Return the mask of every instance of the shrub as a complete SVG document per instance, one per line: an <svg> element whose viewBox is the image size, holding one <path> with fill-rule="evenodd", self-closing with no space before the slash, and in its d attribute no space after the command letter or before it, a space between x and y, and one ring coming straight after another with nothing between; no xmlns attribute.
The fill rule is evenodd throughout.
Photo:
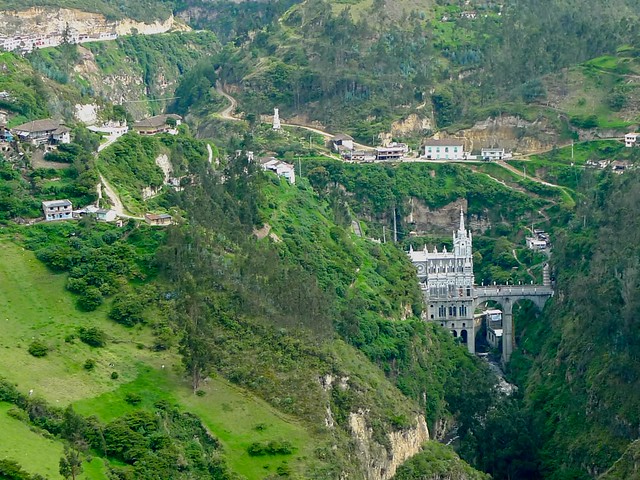
<svg viewBox="0 0 640 480"><path fill-rule="evenodd" d="M103 303L103 298L102 294L98 288L90 286L86 288L77 301L77 304L80 309L84 311L93 311L99 307Z"/></svg>
<svg viewBox="0 0 640 480"><path fill-rule="evenodd" d="M103 331L96 327L91 327L87 328L81 327L78 331L78 335L81 341L93 347L104 347L106 344L106 335Z"/></svg>
<svg viewBox="0 0 640 480"><path fill-rule="evenodd" d="M294 453L294 448L289 441L272 441L267 442L253 442L247 449L248 454L251 456L282 455L288 455Z"/></svg>
<svg viewBox="0 0 640 480"><path fill-rule="evenodd" d="M112 307L108 317L115 321L129 327L134 326L135 324L143 322L142 314L144 306L140 300L132 295L127 295L123 296L119 296L114 299Z"/></svg>
<svg viewBox="0 0 640 480"><path fill-rule="evenodd" d="M94 369L96 364L94 360L92 359L87 359L84 364L83 366L85 370L91 371Z"/></svg>
<svg viewBox="0 0 640 480"><path fill-rule="evenodd" d="M28 351L31 355L38 358L46 356L48 352L48 347L44 344L41 342L36 340L29 345Z"/></svg>
<svg viewBox="0 0 640 480"><path fill-rule="evenodd" d="M125 395L125 400L128 404L133 405L138 405L142 402L142 398L138 393L132 392L130 392Z"/></svg>
<svg viewBox="0 0 640 480"><path fill-rule="evenodd" d="M112 380L113 378L114 380L119 378L119 374L117 372L113 371L110 376Z"/></svg>

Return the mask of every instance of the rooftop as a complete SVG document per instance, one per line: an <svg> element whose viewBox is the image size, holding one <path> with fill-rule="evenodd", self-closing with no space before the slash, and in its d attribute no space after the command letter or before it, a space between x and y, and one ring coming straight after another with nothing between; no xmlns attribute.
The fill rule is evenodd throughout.
<svg viewBox="0 0 640 480"><path fill-rule="evenodd" d="M32 121L15 127L12 129L16 131L21 131L31 133L37 132L54 131L62 127L61 122L57 120L56 121L50 118Z"/></svg>
<svg viewBox="0 0 640 480"><path fill-rule="evenodd" d="M43 201L42 203L43 207L48 208L55 207L70 206L73 204L67 199L62 200Z"/></svg>
<svg viewBox="0 0 640 480"><path fill-rule="evenodd" d="M464 142L460 140L456 139L446 138L448 139L429 139L425 141L425 146L464 146Z"/></svg>
<svg viewBox="0 0 640 480"><path fill-rule="evenodd" d="M152 220L170 219L172 218L171 215L167 214L145 214L145 218Z"/></svg>
<svg viewBox="0 0 640 480"><path fill-rule="evenodd" d="M354 138L346 134L336 134L332 139L332 141L351 140Z"/></svg>
<svg viewBox="0 0 640 480"><path fill-rule="evenodd" d="M177 120L182 120L181 116L174 114L163 114L143 119L137 122L135 122L134 127L160 127L166 125L167 120L170 118Z"/></svg>

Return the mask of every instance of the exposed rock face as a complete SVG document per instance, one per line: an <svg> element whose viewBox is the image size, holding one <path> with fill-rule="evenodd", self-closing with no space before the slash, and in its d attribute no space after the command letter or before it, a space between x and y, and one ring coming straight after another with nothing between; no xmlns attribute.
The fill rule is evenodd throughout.
<svg viewBox="0 0 640 480"><path fill-rule="evenodd" d="M452 225L459 221L460 207L466 212L468 207L466 199L459 199L439 209L432 209L426 205L420 200L414 197L410 199L411 205L411 211L404 219L411 227L411 235L426 235L424 234L446 235L452 233ZM479 216L473 215L466 219L470 229L474 232L480 233L484 232L491 227L491 223L486 216Z"/></svg>
<svg viewBox="0 0 640 480"><path fill-rule="evenodd" d="M520 153L529 153L544 150L551 148L559 142L558 134L545 117L531 122L515 116L501 116L496 118L491 117L483 121L477 123L469 129L460 131L455 135L465 137L467 147L478 151L482 148L495 145Z"/></svg>
<svg viewBox="0 0 640 480"><path fill-rule="evenodd" d="M467 203L466 199L459 199L439 209L432 209L416 198L411 199L412 204L411 213L404 220L411 225L412 231L415 235L430 234L451 234L452 230L452 225L456 225L459 222L461 206L467 212Z"/></svg>
<svg viewBox="0 0 640 480"><path fill-rule="evenodd" d="M392 123L391 128L391 134L396 137L408 136L414 134L422 134L433 129L431 118L418 116L417 114L411 114L405 119Z"/></svg>
<svg viewBox="0 0 640 480"><path fill-rule="evenodd" d="M147 95L142 71L131 62L126 63L127 70L121 70L106 74L100 70L96 62L95 57L91 51L79 45L78 49L81 55L81 59L73 70L89 81L97 96L116 104L126 104L129 111L134 119L138 120L148 115L148 108L146 103L137 101Z"/></svg>
<svg viewBox="0 0 640 480"><path fill-rule="evenodd" d="M167 32L175 27L175 21L172 15L164 21L158 21L148 24L128 19L113 21L107 20L103 15L74 9L37 7L33 7L28 9L19 11L0 11L0 29L5 35L54 34L62 34L67 24L72 31L88 33L114 32L120 35L131 34L134 30L141 34L154 34Z"/></svg>
<svg viewBox="0 0 640 480"><path fill-rule="evenodd" d="M382 446L373 439L372 430L367 424L367 411L360 411L349 414L349 425L357 447L357 454L365 470L365 479L370 480L387 480L395 475L397 468L404 462L420 451L424 443L429 440L429 433L424 416L420 415L416 416L413 428L394 432L388 434L389 447Z"/></svg>
<svg viewBox="0 0 640 480"><path fill-rule="evenodd" d="M87 125L92 125L97 122L98 114L98 105L94 104L75 104L75 118Z"/></svg>

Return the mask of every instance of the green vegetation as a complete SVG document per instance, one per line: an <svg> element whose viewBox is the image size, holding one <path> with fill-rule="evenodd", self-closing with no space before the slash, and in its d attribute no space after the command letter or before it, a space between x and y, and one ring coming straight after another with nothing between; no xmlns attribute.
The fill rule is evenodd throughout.
<svg viewBox="0 0 640 480"><path fill-rule="evenodd" d="M424 451L415 456L400 467L393 478L393 480L416 480L428 478L439 478L444 476L452 480L481 480L490 479L491 477L475 470L459 458L451 448L435 442L430 442L424 447Z"/></svg>
<svg viewBox="0 0 640 480"><path fill-rule="evenodd" d="M15 461L31 474L46 476L52 479L60 479L58 472L58 462L63 450L62 444L35 431L30 430L29 426L11 415L16 406L4 401L0 403L0 428L3 432L0 444L0 454L3 459L9 459ZM0 478L15 478L10 475L6 464L0 462Z"/></svg>

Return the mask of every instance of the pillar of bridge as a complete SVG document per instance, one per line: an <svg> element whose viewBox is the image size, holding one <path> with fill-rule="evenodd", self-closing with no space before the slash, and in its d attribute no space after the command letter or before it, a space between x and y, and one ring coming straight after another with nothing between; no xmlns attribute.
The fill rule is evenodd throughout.
<svg viewBox="0 0 640 480"><path fill-rule="evenodd" d="M505 298L502 304L503 309L502 318L503 335L502 338L502 362L504 366L509 362L513 349L513 325L512 302L510 298Z"/></svg>
<svg viewBox="0 0 640 480"><path fill-rule="evenodd" d="M545 263L544 267L543 268L543 285L546 286L551 286L550 273L550 268L548 263Z"/></svg>

